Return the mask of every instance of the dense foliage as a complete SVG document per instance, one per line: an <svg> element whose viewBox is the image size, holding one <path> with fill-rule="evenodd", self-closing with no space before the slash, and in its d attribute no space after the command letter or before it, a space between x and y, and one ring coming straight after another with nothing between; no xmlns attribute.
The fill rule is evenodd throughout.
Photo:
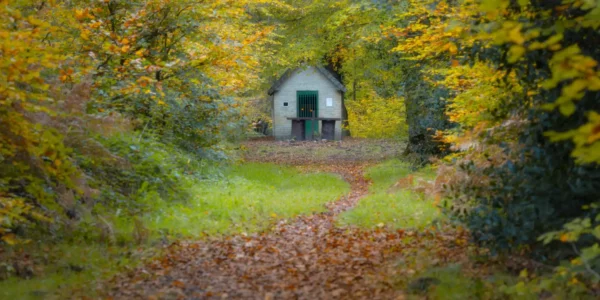
<svg viewBox="0 0 600 300"><path fill-rule="evenodd" d="M0 139L0 239L14 245L27 227L40 222L60 227L77 223L87 214L101 216L95 209L99 202L113 207L130 206L137 190L147 185L156 186L166 198L178 198L181 183L174 171L161 169L162 162L146 165L145 161L156 153L141 145L155 143L158 148L176 146L172 154L177 160L181 149L192 156L186 161L201 159L219 160L225 158L221 145L223 141L240 134L244 122L234 97L247 91L256 79L257 49L267 29L253 24L245 12L247 1L227 1L208 3L188 1L47 1L22 0L1 2L0 11ZM193 169L182 164L180 170Z"/></svg>
<svg viewBox="0 0 600 300"><path fill-rule="evenodd" d="M584 247L575 275L581 272L594 278L598 269L598 212L597 208L600 172L598 156L597 113L600 108L597 64L600 54L597 47L600 8L595 1L497 1L410 1L411 8L406 15L412 21L409 25L390 28L389 33L403 38L395 50L409 52L415 60L427 59L426 82L448 90L446 114L456 127L445 131L442 139L454 145L453 149L458 152L448 158L459 170L445 171L451 174L447 193L451 198L452 213L469 226L476 241L496 251L511 251L534 250L537 259L555 259L567 253L559 250L568 250L569 255L579 255L578 247ZM555 234L545 235L546 244L554 238L559 242L551 248L540 248L538 238L546 232L560 230L564 224L576 218L566 226L562 236ZM560 242L573 242L573 247L560 247Z"/></svg>

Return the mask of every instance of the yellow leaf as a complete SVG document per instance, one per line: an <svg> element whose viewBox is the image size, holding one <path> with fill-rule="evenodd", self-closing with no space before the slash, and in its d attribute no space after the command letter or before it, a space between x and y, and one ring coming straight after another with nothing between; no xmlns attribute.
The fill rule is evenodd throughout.
<svg viewBox="0 0 600 300"><path fill-rule="evenodd" d="M600 120L593 120L592 115L590 118L590 122L588 126L586 127L590 128L589 134L587 138L587 144L591 144L599 140L600 140Z"/></svg>
<svg viewBox="0 0 600 300"><path fill-rule="evenodd" d="M507 61L510 63L514 63L516 62L525 54L526 50L523 46L516 45L512 45L509 50L508 55Z"/></svg>
<svg viewBox="0 0 600 300"><path fill-rule="evenodd" d="M523 36L521 32L521 29L522 25L519 25L517 26L509 32L508 36L511 41L519 45L521 45L525 42L525 38Z"/></svg>
<svg viewBox="0 0 600 300"><path fill-rule="evenodd" d="M557 34L551 37L547 40L544 43L549 46L552 45L553 45L559 42L563 39L563 35L561 34Z"/></svg>
<svg viewBox="0 0 600 300"><path fill-rule="evenodd" d="M481 3L481 9L485 12L495 12L502 11L508 7L509 3L509 1L505 0L499 0L501 1L495 0L482 0Z"/></svg>
<svg viewBox="0 0 600 300"><path fill-rule="evenodd" d="M85 29L81 31L80 36L83 40L89 40L90 32L89 30L85 30Z"/></svg>
<svg viewBox="0 0 600 300"><path fill-rule="evenodd" d="M528 270L526 269L524 269L520 272L519 277L523 278L527 278L528 276Z"/></svg>
<svg viewBox="0 0 600 300"><path fill-rule="evenodd" d="M458 52L458 48L457 48L456 44L452 43L450 43L446 46L448 47L448 51L452 54L456 54Z"/></svg>
<svg viewBox="0 0 600 300"><path fill-rule="evenodd" d="M3 241L9 245L14 245L18 243L18 241L15 235L11 233L7 234L2 236L2 241Z"/></svg>
<svg viewBox="0 0 600 300"><path fill-rule="evenodd" d="M77 20L81 20L85 18L87 14L88 13L84 10L80 10L79 9L75 10L75 17Z"/></svg>
<svg viewBox="0 0 600 300"><path fill-rule="evenodd" d="M528 48L530 49L528 50L538 50L544 48L544 45L541 43L537 41L535 41L531 43Z"/></svg>
<svg viewBox="0 0 600 300"><path fill-rule="evenodd" d="M555 44L548 47L548 49L552 51L557 51L561 49L563 47L559 44Z"/></svg>
<svg viewBox="0 0 600 300"><path fill-rule="evenodd" d="M588 81L581 79L577 79L579 80L576 80L572 83L564 88L563 87L562 93L566 96L570 98L579 98L578 94L588 86Z"/></svg>
<svg viewBox="0 0 600 300"><path fill-rule="evenodd" d="M591 91L599 91L600 89L600 78L596 76L595 76L588 78L588 89Z"/></svg>
<svg viewBox="0 0 600 300"><path fill-rule="evenodd" d="M568 116L572 115L575 111L576 109L575 104L571 102L566 102L568 103L564 103L559 106L559 110L563 115Z"/></svg>

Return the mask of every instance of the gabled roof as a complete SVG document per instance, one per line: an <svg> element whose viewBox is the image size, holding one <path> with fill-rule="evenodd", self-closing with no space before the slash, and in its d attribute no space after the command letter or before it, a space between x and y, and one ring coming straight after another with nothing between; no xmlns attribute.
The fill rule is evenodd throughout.
<svg viewBox="0 0 600 300"><path fill-rule="evenodd" d="M338 91L345 92L347 91L345 87L337 78L332 72L323 67L318 66L314 68L322 74L335 86ZM291 76L298 68L294 69L288 69L273 85L268 92L269 95L273 95L275 92L279 91L279 89L283 84L284 82L288 80Z"/></svg>

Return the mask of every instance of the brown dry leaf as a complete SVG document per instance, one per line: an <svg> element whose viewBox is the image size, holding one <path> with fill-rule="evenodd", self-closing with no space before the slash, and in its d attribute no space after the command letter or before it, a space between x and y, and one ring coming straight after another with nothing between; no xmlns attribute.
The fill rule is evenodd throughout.
<svg viewBox="0 0 600 300"><path fill-rule="evenodd" d="M179 280L174 280L176 281L173 281L171 285L175 287L182 288L186 287L184 282Z"/></svg>

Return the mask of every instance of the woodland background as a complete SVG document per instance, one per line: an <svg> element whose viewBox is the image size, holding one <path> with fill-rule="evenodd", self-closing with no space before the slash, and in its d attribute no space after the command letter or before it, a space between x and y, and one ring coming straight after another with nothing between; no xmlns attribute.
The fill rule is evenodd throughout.
<svg viewBox="0 0 600 300"><path fill-rule="evenodd" d="M181 232L181 224L155 224L147 218L191 201L194 187L202 186L201 193L209 193L208 185L227 182L226 166L239 159L240 140L252 135L250 122L270 118L265 92L272 81L288 69L318 64L330 66L339 72L349 91L345 94L348 123L346 128L353 137L407 140L404 157L416 167L433 162L438 168L436 182L443 182L441 207L452 222L470 229L472 243L488 248L495 255L520 254L552 267L541 276L525 276L513 289L537 295L552 288L574 296L597 289L600 278L600 168L600 75L597 64L600 57L600 2L592 0L320 0L310 1L264 0L180 0L1 0L0 7L0 241L6 260L0 261L0 279L33 277L40 271L22 261L17 247L53 247L67 243L97 243L123 246L178 238L192 232ZM225 225L208 231L227 232Z"/></svg>

